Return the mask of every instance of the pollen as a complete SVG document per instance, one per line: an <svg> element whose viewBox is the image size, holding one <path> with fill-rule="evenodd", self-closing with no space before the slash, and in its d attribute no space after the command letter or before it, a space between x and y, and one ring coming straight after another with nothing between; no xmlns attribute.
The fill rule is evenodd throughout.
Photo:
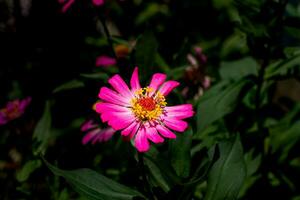
<svg viewBox="0 0 300 200"><path fill-rule="evenodd" d="M146 87L147 88L142 88L138 90L135 92L135 96L131 101L131 105L132 105L131 109L134 114L137 118L138 119L142 121L148 121L155 120L164 112L164 108L167 104L165 100L164 96L157 92L154 94L150 93L154 90L152 88Z"/></svg>

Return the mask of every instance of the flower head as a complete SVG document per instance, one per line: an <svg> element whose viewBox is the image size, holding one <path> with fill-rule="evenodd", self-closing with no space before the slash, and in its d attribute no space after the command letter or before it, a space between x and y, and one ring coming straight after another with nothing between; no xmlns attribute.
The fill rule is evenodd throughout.
<svg viewBox="0 0 300 200"><path fill-rule="evenodd" d="M82 140L82 144L84 144L84 145L90 142L93 144L97 143L98 142L105 142L112 138L112 137L115 132L115 130L111 128L107 128L101 129L93 120L89 120L85 122L84 122L81 127L81 131L86 133Z"/></svg>
<svg viewBox="0 0 300 200"><path fill-rule="evenodd" d="M112 88L102 87L99 93L99 98L103 101L96 104L96 110L101 116L102 121L107 123L115 130L121 130L121 136L128 136L134 139L134 144L138 151L143 152L148 151L150 147L149 140L155 143L162 143L166 137L173 139L177 137L171 130L179 132L184 132L189 125L183 119L193 116L194 113L191 104L186 104L175 106L167 106L167 102L165 98L173 89L180 84L176 81L166 81L166 75L161 73L154 74L148 87L141 88L138 76L138 68L136 67L132 75L130 82L130 89L124 81L119 75L115 75L108 81Z"/></svg>
<svg viewBox="0 0 300 200"><path fill-rule="evenodd" d="M10 121L20 117L25 111L25 110L31 101L31 97L28 97L20 101L19 99L8 102L5 108L0 109L0 125L6 124L7 123Z"/></svg>

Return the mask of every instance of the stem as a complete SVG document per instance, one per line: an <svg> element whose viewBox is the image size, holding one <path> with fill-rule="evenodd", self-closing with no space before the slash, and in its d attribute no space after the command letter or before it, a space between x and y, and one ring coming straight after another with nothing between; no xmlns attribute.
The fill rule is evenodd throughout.
<svg viewBox="0 0 300 200"><path fill-rule="evenodd" d="M112 39L107 26L106 22L104 17L100 14L99 17L101 23L104 29L105 35L109 44L112 55L114 57L117 59L117 57L114 50L113 43Z"/></svg>
<svg viewBox="0 0 300 200"><path fill-rule="evenodd" d="M255 96L255 110L257 121L258 128L260 132L263 132L263 125L260 114L261 113L260 111L261 101L261 97L260 95L262 91L262 87L264 82L264 78L265 70L269 63L269 47L267 50L268 52L263 62L259 71L259 73L257 83L257 88Z"/></svg>
<svg viewBox="0 0 300 200"><path fill-rule="evenodd" d="M142 179L145 191L147 192L147 195L150 200L154 200L155 199L150 186L148 180L146 176L145 170L144 157L143 153L139 153L138 151L137 155L138 153L138 164L142 175Z"/></svg>

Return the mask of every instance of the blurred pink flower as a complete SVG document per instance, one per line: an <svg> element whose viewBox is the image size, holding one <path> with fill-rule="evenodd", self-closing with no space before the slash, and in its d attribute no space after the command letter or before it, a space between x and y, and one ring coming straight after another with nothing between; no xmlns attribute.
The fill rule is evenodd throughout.
<svg viewBox="0 0 300 200"><path fill-rule="evenodd" d="M204 55L201 47L196 46L195 48L194 46L194 52L196 57L199 63L200 62L201 64L205 64L207 62L207 58L206 55Z"/></svg>
<svg viewBox="0 0 300 200"><path fill-rule="evenodd" d="M63 13L67 11L75 1L76 0L59 0L57 1L61 4L64 4L62 10ZM93 5L97 6L101 6L105 3L104 0L92 0Z"/></svg>
<svg viewBox="0 0 300 200"><path fill-rule="evenodd" d="M104 4L104 0L92 0L92 3L96 6L100 6Z"/></svg>
<svg viewBox="0 0 300 200"><path fill-rule="evenodd" d="M202 84L204 89L208 89L211 85L211 78L209 76L205 76L203 81Z"/></svg>
<svg viewBox="0 0 300 200"><path fill-rule="evenodd" d="M194 112L191 104L186 104L174 106L166 106L167 103L165 97L175 88L179 85L179 82L171 80L165 82L167 75L160 73L153 74L149 87L141 88L138 75L138 68L136 67L132 75L130 82L131 90L128 86L118 74L108 80L109 84L112 86L113 90L106 87L102 87L99 93L99 97L103 102L96 103L96 110L101 116L102 121L107 123L115 130L121 130L121 136L128 136L134 139L135 146L139 152L145 152L149 150L150 146L149 140L155 143L162 143L166 137L172 139L176 138L176 136L172 131L183 132L188 128L188 122L182 120L193 116Z"/></svg>
<svg viewBox="0 0 300 200"><path fill-rule="evenodd" d="M113 135L116 131L114 129L110 128L106 128L102 129L92 120L87 120L89 121L84 122L81 127L81 131L86 133L82 140L82 144L84 144L84 145L90 142L93 144L95 144L98 142L105 142L112 138Z"/></svg>
<svg viewBox="0 0 300 200"><path fill-rule="evenodd" d="M96 58L96 63L94 64L98 67L106 67L114 65L118 64L117 63L116 59L108 56L102 55Z"/></svg>
<svg viewBox="0 0 300 200"><path fill-rule="evenodd" d="M0 125L3 125L9 122L10 121L20 117L25 111L25 110L31 101L31 97L28 97L22 100L17 99L12 101L8 102L5 108L0 109Z"/></svg>

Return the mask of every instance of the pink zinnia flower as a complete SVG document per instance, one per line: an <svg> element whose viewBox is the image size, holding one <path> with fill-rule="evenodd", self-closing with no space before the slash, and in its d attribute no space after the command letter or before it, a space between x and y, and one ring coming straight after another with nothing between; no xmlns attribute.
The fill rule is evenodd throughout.
<svg viewBox="0 0 300 200"><path fill-rule="evenodd" d="M20 101L19 99L12 101L8 102L5 108L0 109L0 125L2 125L7 123L10 121L20 117L25 111L26 107L28 106L31 101L31 97L28 97Z"/></svg>
<svg viewBox="0 0 300 200"><path fill-rule="evenodd" d="M102 129L92 120L87 120L89 121L84 122L81 127L81 131L86 133L82 140L82 144L86 145L89 141L90 142L93 144L97 143L98 142L105 142L112 138L113 135L116 131L114 129L110 128L106 128Z"/></svg>
<svg viewBox="0 0 300 200"><path fill-rule="evenodd" d="M62 12L66 12L71 6L75 1L76 0L59 0L58 1L60 4L64 4L62 10ZM104 4L104 0L92 0L93 5L98 6L100 6Z"/></svg>
<svg viewBox="0 0 300 200"><path fill-rule="evenodd" d="M132 75L130 82L131 90L119 75L115 75L108 80L113 89L102 87L99 93L99 98L104 102L98 102L96 105L96 110L101 116L102 121L107 123L115 130L122 130L120 135L125 136L134 137L134 142L135 146L139 152L145 152L149 150L150 146L149 140L155 143L162 143L166 137L173 139L177 137L171 130L179 132L184 132L189 125L183 119L193 116L194 114L191 104L187 104L175 106L168 106L165 98L173 89L180 84L176 81L166 81L166 75L161 73L154 74L149 86L141 89L138 76L138 68L136 67Z"/></svg>

